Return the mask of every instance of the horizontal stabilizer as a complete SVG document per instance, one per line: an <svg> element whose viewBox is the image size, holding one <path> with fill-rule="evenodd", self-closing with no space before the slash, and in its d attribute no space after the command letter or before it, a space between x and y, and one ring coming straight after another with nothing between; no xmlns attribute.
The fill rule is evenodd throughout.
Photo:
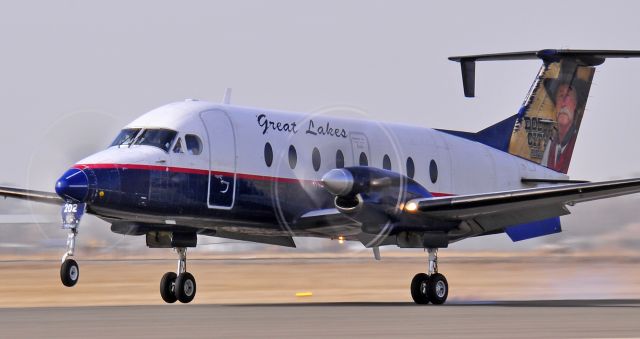
<svg viewBox="0 0 640 339"><path fill-rule="evenodd" d="M522 177L521 182L525 184L536 184L540 183L553 184L573 184L588 183L591 181L581 180L557 179L541 178L523 178Z"/></svg>
<svg viewBox="0 0 640 339"><path fill-rule="evenodd" d="M545 63L559 62L563 59L570 59L575 60L580 66L596 66L602 64L608 58L625 58L640 57L640 51L618 50L569 50L545 49L537 51L532 51L501 53L460 56L449 57L449 60L459 62L461 67L464 93L466 97L475 97L475 61L497 61L520 60L528 60L541 59Z"/></svg>

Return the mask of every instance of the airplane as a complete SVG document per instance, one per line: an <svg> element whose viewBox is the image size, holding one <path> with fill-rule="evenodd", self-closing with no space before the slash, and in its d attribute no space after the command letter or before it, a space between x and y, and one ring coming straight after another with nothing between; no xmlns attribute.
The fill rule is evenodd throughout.
<svg viewBox="0 0 640 339"><path fill-rule="evenodd" d="M416 274L409 285L412 298L416 304L444 304L450 291L447 279L439 272L437 251L466 238L505 233L515 242L561 232L560 216L570 214L569 207L579 203L640 192L640 178L598 182L571 180L567 173L596 67L609 58L640 57L640 51L546 49L537 51L460 56L449 59L461 64L464 95L475 96L475 63L481 61L542 59L542 65L518 113L476 133L250 108L230 104L230 91L226 91L222 104L192 99L171 103L146 113L123 128L110 146L73 164L55 183L55 193L0 186L0 195L62 206L62 227L68 231L67 250L62 258L60 274L63 285L71 287L79 281L79 267L74 258L80 220L86 212L110 223L111 232L145 237L148 248L173 248L178 254L178 270L162 275L159 294L166 303L190 303L196 295L196 280L187 269L187 249L196 247L198 235L226 238L295 248L294 237L316 237L360 242L380 258L379 246L425 249L428 254L426 272Z"/></svg>

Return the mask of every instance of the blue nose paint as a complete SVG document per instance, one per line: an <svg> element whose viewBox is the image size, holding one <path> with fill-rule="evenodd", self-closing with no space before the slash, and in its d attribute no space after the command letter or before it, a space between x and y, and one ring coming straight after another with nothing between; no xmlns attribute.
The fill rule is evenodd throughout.
<svg viewBox="0 0 640 339"><path fill-rule="evenodd" d="M87 174L80 169L72 168L67 171L60 177L56 183L55 191L63 200L70 202L84 202L88 199L89 191L89 180Z"/></svg>

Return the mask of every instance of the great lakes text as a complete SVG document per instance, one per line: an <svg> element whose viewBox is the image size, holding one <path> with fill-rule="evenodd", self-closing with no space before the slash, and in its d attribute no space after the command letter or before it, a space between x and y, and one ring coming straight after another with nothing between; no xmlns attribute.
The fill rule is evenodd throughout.
<svg viewBox="0 0 640 339"><path fill-rule="evenodd" d="M299 126L295 121L289 122L276 121L268 118L266 114L261 114L257 116L257 121L262 130L262 135L266 134L270 131L286 133L296 134L300 131ZM348 133L345 129L332 126L328 121L324 124L313 122L315 121L311 119L304 123L305 130L305 134L316 135L323 135L343 138L347 138Z"/></svg>

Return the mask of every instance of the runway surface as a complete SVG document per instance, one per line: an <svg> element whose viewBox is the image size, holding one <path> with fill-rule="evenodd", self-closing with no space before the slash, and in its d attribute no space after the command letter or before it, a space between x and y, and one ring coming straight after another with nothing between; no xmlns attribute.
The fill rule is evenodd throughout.
<svg viewBox="0 0 640 339"><path fill-rule="evenodd" d="M198 290L194 303L208 305L251 304L387 302L410 302L409 284L414 275L425 267L424 258L396 258L385 256L381 262L371 258L289 259L190 260L189 271L197 278ZM597 261L593 258L572 258L547 256L502 258L443 257L440 267L449 282L450 290L448 302L515 300L592 300L597 299L640 300L640 258L605 257ZM61 286L59 275L59 261L22 261L0 262L0 308L79 306L163 305L159 292L159 281L164 272L175 269L175 260L151 260L94 261L82 259L80 263L80 282L71 289ZM314 296L307 298L295 297L297 292L312 292Z"/></svg>
<svg viewBox="0 0 640 339"><path fill-rule="evenodd" d="M0 336L8 338L27 337L99 338L128 337L278 337L378 337L497 338L619 338L640 337L640 300L582 300L578 301L510 301L477 303L462 302L439 306L419 306L408 303L328 303L245 305L179 305L25 308L0 308Z"/></svg>

